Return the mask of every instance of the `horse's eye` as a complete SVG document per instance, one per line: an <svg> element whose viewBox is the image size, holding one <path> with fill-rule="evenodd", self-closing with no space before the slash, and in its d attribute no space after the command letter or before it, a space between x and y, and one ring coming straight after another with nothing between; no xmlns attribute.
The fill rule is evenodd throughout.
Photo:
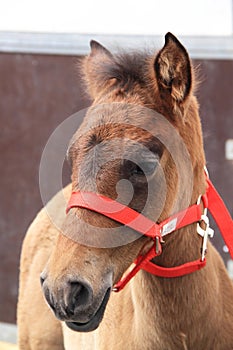
<svg viewBox="0 0 233 350"><path fill-rule="evenodd" d="M135 164L135 168L134 166L131 172L132 175L144 175L144 173L141 167Z"/></svg>
<svg viewBox="0 0 233 350"><path fill-rule="evenodd" d="M142 161L138 164L134 164L134 165L131 172L132 175L141 176L148 176L153 174L158 164L157 158L152 161Z"/></svg>

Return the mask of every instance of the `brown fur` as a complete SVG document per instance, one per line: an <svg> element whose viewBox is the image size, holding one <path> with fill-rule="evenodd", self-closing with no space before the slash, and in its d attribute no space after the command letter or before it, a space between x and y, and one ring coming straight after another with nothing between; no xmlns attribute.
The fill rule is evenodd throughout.
<svg viewBox="0 0 233 350"><path fill-rule="evenodd" d="M92 224L95 232L99 227L111 228L117 225L110 220L98 214L81 209L72 209L64 220L63 234L59 233L50 221L44 210L38 216L27 233L22 252L18 315L19 331L19 344L21 350L95 349L168 350L233 350L233 286L228 276L221 258L210 242L208 246L207 267L186 277L169 279L159 278L141 270L120 294L111 293L102 322L96 330L90 333L75 333L55 319L43 300L39 284L39 274L49 258L44 272L46 289L56 302L56 310L61 315L62 303L59 297L61 290L67 298L67 279L84 281L92 287L93 301L87 311L95 313L109 285L109 274L112 278L112 285L116 282L139 253L147 250L151 243L149 239L143 237L126 245L114 248L92 248L78 244L69 238L78 231L87 236L93 234L83 221ZM151 123L150 116L139 113L132 105L145 106L162 113L177 130L182 138L190 155L194 180L190 204L195 203L200 193L205 193L206 184L203 168L205 164L201 127L198 112L198 104L193 94L194 84L193 69L187 52L173 35L167 33L164 48L156 55L145 53L120 54L115 56L96 42L92 42L92 53L83 60L84 75L88 90L94 100L92 107L74 138L69 151L73 169L72 182L73 190L95 190L91 174L103 152L94 158L86 156L95 144L106 145L105 152L115 152L107 142L117 136L121 138L139 142L161 154L160 162L167 181L167 194L164 208L159 220L166 218L173 207L177 191L177 174L174 162L166 149L162 148L147 131L139 130L132 125L136 118L138 125L148 117L147 125ZM156 259L156 263L165 266L174 266L196 259L200 254L201 239L196 232L196 223L178 231L166 239L162 255ZM121 178L121 164L116 160L103 166L96 179L97 191L114 199L117 195L115 185ZM131 208L140 211L147 194L135 185L135 195L130 203ZM128 103L132 106L124 115L121 108L111 107L111 102ZM55 197L51 202L59 217L64 209L59 207L59 197ZM153 198L147 216L153 218L158 198ZM130 153L134 150L126 144L121 146ZM80 310L79 317L85 319L86 315ZM107 106L98 112L99 104ZM78 178L77 171L81 166L82 172ZM70 188L66 188L66 196L70 194ZM85 132L89 124L93 127ZM122 128L115 122L122 122ZM85 166L81 165L85 158Z"/></svg>

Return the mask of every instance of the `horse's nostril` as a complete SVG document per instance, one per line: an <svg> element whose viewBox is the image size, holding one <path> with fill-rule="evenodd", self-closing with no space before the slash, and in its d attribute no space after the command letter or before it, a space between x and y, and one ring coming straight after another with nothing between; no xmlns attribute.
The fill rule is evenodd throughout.
<svg viewBox="0 0 233 350"><path fill-rule="evenodd" d="M53 297L49 290L49 288L45 285L44 284L42 289L43 289L44 296L48 304L51 308L54 312L55 310L55 305Z"/></svg>
<svg viewBox="0 0 233 350"><path fill-rule="evenodd" d="M45 270L40 274L40 281L42 287L47 277L47 274Z"/></svg>
<svg viewBox="0 0 233 350"><path fill-rule="evenodd" d="M41 286L43 286L45 280L44 276L43 278L41 274L40 279Z"/></svg>
<svg viewBox="0 0 233 350"><path fill-rule="evenodd" d="M57 284L51 283L51 280L48 279L46 275L41 274L40 279L44 296L48 304L54 312L57 318L63 321L66 319L72 319L73 316L80 311L81 312L90 306L93 300L93 292L91 287L88 283L81 281L64 281Z"/></svg>
<svg viewBox="0 0 233 350"><path fill-rule="evenodd" d="M68 302L70 311L74 311L76 307L80 307L87 304L92 298L93 293L91 287L86 284L78 282L73 282L73 280L70 284L69 303Z"/></svg>

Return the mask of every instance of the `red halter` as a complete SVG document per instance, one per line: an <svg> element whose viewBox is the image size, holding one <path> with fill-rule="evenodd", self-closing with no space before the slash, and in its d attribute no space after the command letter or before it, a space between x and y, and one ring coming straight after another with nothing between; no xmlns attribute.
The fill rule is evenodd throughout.
<svg viewBox="0 0 233 350"><path fill-rule="evenodd" d="M205 255L206 251L208 236L213 236L213 230L209 228L209 221L207 215L207 208L209 209L219 228L228 247L231 256L233 259L233 244L232 240L233 226L233 222L229 213L217 191L210 180L207 178L208 186L206 194L201 197L204 208L204 215L202 215L202 206L201 201L191 206L185 210L173 215L159 224L152 221L143 215L124 205L107 197L91 192L73 192L69 201L66 212L68 213L70 209L76 207L88 209L94 211L114 220L133 229L146 236L151 237L154 241L153 247L144 255L139 255L120 280L113 288L113 291L117 292L123 289L126 284L134 277L137 272L141 269L160 277L165 277L169 278L182 276L196 271L202 268L206 265ZM186 263L179 266L168 268L159 266L149 261L162 253L162 249L163 237L181 228L196 222L198 223L197 231L203 238L202 253L201 259ZM203 220L207 227L203 230L199 224Z"/></svg>

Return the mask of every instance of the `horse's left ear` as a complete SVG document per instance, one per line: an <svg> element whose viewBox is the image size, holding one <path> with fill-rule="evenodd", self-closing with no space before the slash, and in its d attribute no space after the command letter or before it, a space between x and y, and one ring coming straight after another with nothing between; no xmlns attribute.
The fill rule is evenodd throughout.
<svg viewBox="0 0 233 350"><path fill-rule="evenodd" d="M165 45L158 54L154 62L154 67L161 99L166 106L166 109L172 109L173 112L177 111L177 107L181 112L183 111L185 102L190 94L192 86L192 68L190 59L188 54L186 50L183 46L173 34L167 33L165 37Z"/></svg>

